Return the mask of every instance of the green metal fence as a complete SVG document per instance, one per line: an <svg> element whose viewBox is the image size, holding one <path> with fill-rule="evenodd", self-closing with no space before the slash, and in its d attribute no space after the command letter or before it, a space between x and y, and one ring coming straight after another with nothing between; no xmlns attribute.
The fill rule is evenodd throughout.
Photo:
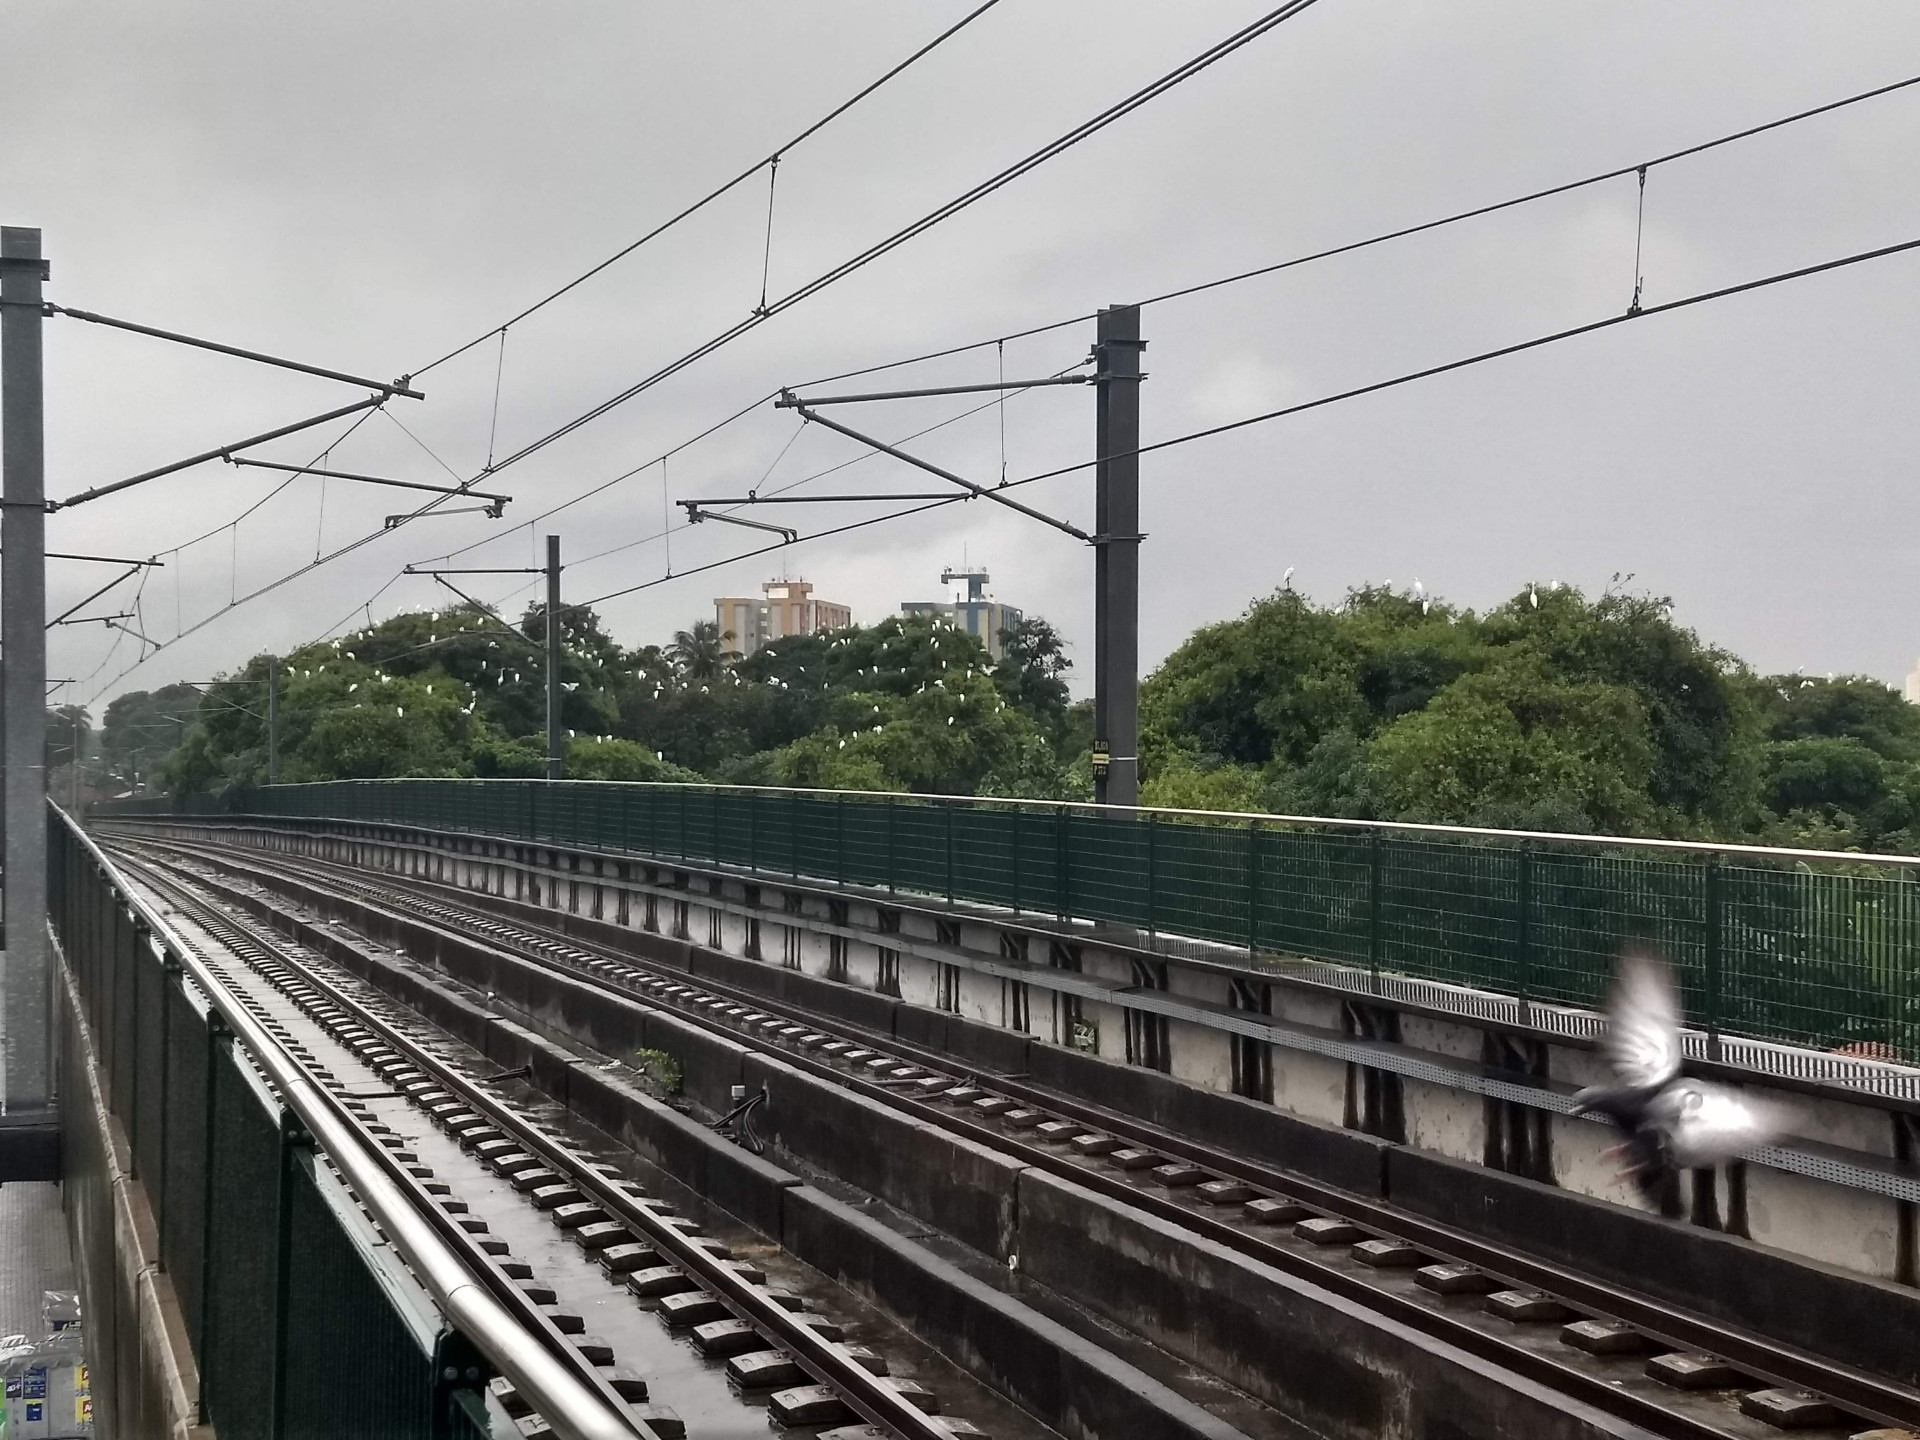
<svg viewBox="0 0 1920 1440"><path fill-rule="evenodd" d="M1920 868L1897 860L1725 846L1655 846L1611 839L1158 811L1120 811L1084 805L732 787L537 781L387 780L285 786L219 799L123 803L102 813L176 810L381 822L596 847L1100 921L1243 947L1258 964L1296 956L1396 975L1470 985L1533 1000L1591 1005L1601 1000L1621 950L1636 946L1663 955L1679 975L1690 1021L1704 1029L1821 1048L1886 1046L1887 1055L1920 1061Z"/></svg>
<svg viewBox="0 0 1920 1440"><path fill-rule="evenodd" d="M50 822L50 919L76 983L80 1015L91 1038L104 1101L126 1130L130 1165L153 1210L159 1261L174 1287L200 1375L203 1418L222 1436L480 1440L487 1432L477 1386L490 1372L466 1340L445 1326L375 1234L164 944L147 929L63 817ZM86 1297L89 1324L110 1371L101 1394L112 1434L162 1434L165 1419L143 1413L131 1316L118 1316L115 1215L97 1148L97 1135L74 1137L68 1184L82 1189L83 1239L96 1292ZM63 1047L67 1094L83 1093L81 1046Z"/></svg>

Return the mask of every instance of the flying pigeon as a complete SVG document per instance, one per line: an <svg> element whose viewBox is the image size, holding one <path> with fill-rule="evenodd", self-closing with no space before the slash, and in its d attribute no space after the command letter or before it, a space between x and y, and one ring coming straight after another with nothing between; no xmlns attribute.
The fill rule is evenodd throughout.
<svg viewBox="0 0 1920 1440"><path fill-rule="evenodd" d="M1614 1074L1614 1084L1584 1088L1574 1096L1573 1115L1599 1115L1627 1134L1618 1150L1628 1161L1625 1172L1649 1201L1658 1204L1668 1175L1681 1169L1712 1167L1758 1145L1768 1144L1780 1133L1778 1112L1735 1089L1682 1075L1678 1001L1670 974L1661 963L1630 955L1622 960L1611 1001L1604 1053Z"/></svg>

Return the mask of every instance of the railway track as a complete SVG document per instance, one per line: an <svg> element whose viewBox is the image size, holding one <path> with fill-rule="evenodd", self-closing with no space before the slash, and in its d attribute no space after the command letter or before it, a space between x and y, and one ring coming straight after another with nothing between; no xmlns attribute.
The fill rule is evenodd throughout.
<svg viewBox="0 0 1920 1440"><path fill-rule="evenodd" d="M1920 1431L1920 1394L1902 1386L1412 1216L1396 1208L1185 1139L1139 1120L1006 1076L979 1076L955 1066L951 1058L631 956L598 951L525 917L525 906L412 879L403 887L342 866L170 841L138 843L149 853L167 851L166 865L206 864L272 889L275 878L409 917L564 973L574 982L644 1003L1049 1173L1053 1173L1316 1285L1612 1415L1674 1440L1738 1440L1790 1431L1818 1438Z"/></svg>
<svg viewBox="0 0 1920 1440"><path fill-rule="evenodd" d="M830 1429L836 1436L934 1440L984 1436L971 1422L938 1415L939 1403L928 1387L892 1376L885 1355L845 1341L841 1324L789 1291L767 1285L765 1274L615 1169L598 1161L443 1053L421 1025L384 1013L400 1007L368 1002L283 938L232 913L187 870L123 852L117 858L129 873L245 966L335 1044L329 1057L315 1035L297 1033L204 946L200 956L324 1088L335 1094L421 1209L529 1331L588 1385L633 1417L636 1436L681 1440L687 1428L675 1414L650 1407L647 1381L561 1299L554 1285L473 1212L474 1170L505 1184L578 1248L581 1270L592 1269L606 1288L655 1312L670 1331L686 1335L703 1358L725 1362L728 1385L765 1400L768 1414L782 1425ZM370 1109L375 1098L404 1101L442 1137L440 1166ZM495 1380L492 1396L529 1440L552 1433L508 1381ZM354 1091L354 1065L386 1089L376 1097ZM747 1410L744 1434L760 1427Z"/></svg>

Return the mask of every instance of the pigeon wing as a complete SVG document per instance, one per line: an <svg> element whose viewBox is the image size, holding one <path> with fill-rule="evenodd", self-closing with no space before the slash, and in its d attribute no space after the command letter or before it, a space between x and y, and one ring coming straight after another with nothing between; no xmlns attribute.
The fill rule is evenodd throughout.
<svg viewBox="0 0 1920 1440"><path fill-rule="evenodd" d="M1611 1005L1605 1053L1622 1086L1634 1089L1652 1089L1665 1085L1679 1073L1681 1062L1678 1001L1671 979L1663 966L1645 958L1629 957L1622 962Z"/></svg>
<svg viewBox="0 0 1920 1440"><path fill-rule="evenodd" d="M1728 1161L1754 1147L1771 1143L1781 1135L1780 1117L1774 1106L1752 1100L1737 1089L1690 1079L1671 1087L1658 1104L1673 1163L1682 1168L1709 1167Z"/></svg>

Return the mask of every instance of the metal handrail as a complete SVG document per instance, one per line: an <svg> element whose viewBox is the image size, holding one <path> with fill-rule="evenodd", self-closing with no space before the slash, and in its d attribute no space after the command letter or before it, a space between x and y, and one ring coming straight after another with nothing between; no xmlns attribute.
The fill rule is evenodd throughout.
<svg viewBox="0 0 1920 1440"><path fill-rule="evenodd" d="M1045 811L1084 810L1110 814L1159 815L1238 823L1255 822L1376 832L1395 832L1612 848L1650 849L1703 854L1744 855L1819 862L1920 867L1920 856L1755 845L1742 843L1490 828L1433 823L1358 819L1269 812L1209 811L1160 806L1114 806L1091 801L924 793L722 784L696 781L540 780L494 777L379 777L363 779L303 782L262 787L256 793L324 788L341 785L451 784L463 787L529 785L597 787L828 796L847 799L953 803L982 808L1024 807ZM106 815L114 802L104 802L97 808Z"/></svg>
<svg viewBox="0 0 1920 1440"><path fill-rule="evenodd" d="M259 1064L287 1106L330 1159L447 1317L492 1362L565 1440L631 1440L646 1433L591 1392L519 1324L407 1200L370 1155L363 1140L335 1112L331 1101L207 967L170 923L130 889L121 871L60 806L49 806L119 892L122 899L194 981L225 1024Z"/></svg>

